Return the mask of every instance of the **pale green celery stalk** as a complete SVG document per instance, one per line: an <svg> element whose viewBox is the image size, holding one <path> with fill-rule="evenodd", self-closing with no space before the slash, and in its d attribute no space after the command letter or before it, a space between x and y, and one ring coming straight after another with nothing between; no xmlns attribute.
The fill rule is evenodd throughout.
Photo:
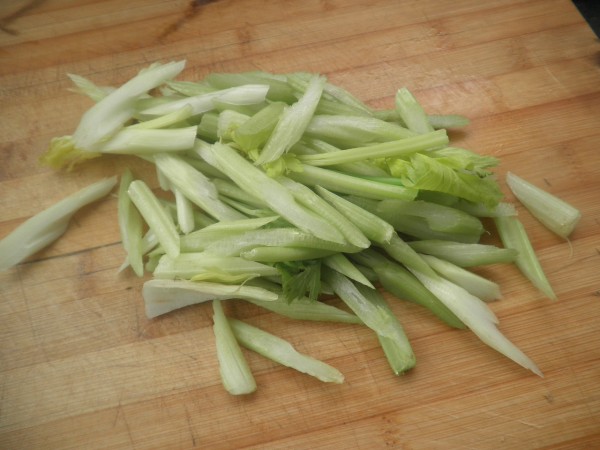
<svg viewBox="0 0 600 450"><path fill-rule="evenodd" d="M207 215L197 209L193 210L194 217L195 229L197 229L205 227L212 224L217 223L215 219Z"/></svg>
<svg viewBox="0 0 600 450"><path fill-rule="evenodd" d="M277 301L278 295L263 288L245 285L235 285L200 281L153 279L144 283L142 292L145 304L147 318L153 318L180 308L209 301L216 300L236 299L270 301Z"/></svg>
<svg viewBox="0 0 600 450"><path fill-rule="evenodd" d="M494 314L484 302L459 286L439 276L431 277L416 272L412 273L437 297L472 331L485 343L523 367L530 370L540 376L544 376L532 360L528 357L501 333L496 326L498 322Z"/></svg>
<svg viewBox="0 0 600 450"><path fill-rule="evenodd" d="M574 229L581 218L581 214L579 210L563 200L546 191L518 176L513 173L509 172L506 175L506 181L511 191L533 216L541 222L547 228L562 238L567 239Z"/></svg>
<svg viewBox="0 0 600 450"><path fill-rule="evenodd" d="M385 290L397 298L417 304L427 309L449 326L462 329L466 326L434 295L428 290L422 284L410 271L400 264L390 259L378 252L371 249L369 249L350 256L353 259L374 272L369 276L374 277L373 281L378 281Z"/></svg>
<svg viewBox="0 0 600 450"><path fill-rule="evenodd" d="M554 292L550 283L546 276L524 227L521 221L516 216L494 217L495 224L502 242L504 246L517 252L515 263L524 276L538 289L551 300L557 300L557 296Z"/></svg>
<svg viewBox="0 0 600 450"><path fill-rule="evenodd" d="M255 114L247 121L238 127L232 134L233 140L246 152L260 148L266 143L280 119L287 105L281 102L276 102L270 104Z"/></svg>
<svg viewBox="0 0 600 450"><path fill-rule="evenodd" d="M364 111L334 100L327 98L321 97L314 114L321 115L337 115L350 116L371 117L371 114Z"/></svg>
<svg viewBox="0 0 600 450"><path fill-rule="evenodd" d="M85 95L92 99L93 101L98 102L116 89L114 87L106 86L98 86L91 81L81 76L74 74L67 74L67 75L75 85L77 87L74 89L69 89L72 91L81 94Z"/></svg>
<svg viewBox="0 0 600 450"><path fill-rule="evenodd" d="M190 201L178 188L173 188L176 204L177 221L179 228L183 234L187 234L195 229L195 221L192 203Z"/></svg>
<svg viewBox="0 0 600 450"><path fill-rule="evenodd" d="M256 85L245 85L202 94L191 97L185 97L151 107L141 111L142 114L149 115L163 115L179 109L187 105L191 106L193 115L201 114L215 109L214 100L219 100L224 102L228 102L240 105L246 105L260 103L264 101L268 90L268 86L260 84Z"/></svg>
<svg viewBox="0 0 600 450"><path fill-rule="evenodd" d="M156 165L155 166L155 170L159 187L164 191L170 191L172 188L171 184L168 179ZM153 162L153 158L142 158L149 162Z"/></svg>
<svg viewBox="0 0 600 450"><path fill-rule="evenodd" d="M397 91L395 99L395 105L399 115L406 126L410 130L420 134L431 133L434 129L430 123L427 115L422 107L410 91L406 88L402 88Z"/></svg>
<svg viewBox="0 0 600 450"><path fill-rule="evenodd" d="M334 254L323 258L323 264L332 269L342 274L348 278L373 289L375 289L371 282L365 277L343 253L336 253Z"/></svg>
<svg viewBox="0 0 600 450"><path fill-rule="evenodd" d="M208 140L212 142L218 141L218 120L219 114L212 112L208 112L203 114L197 129L197 133L200 137Z"/></svg>
<svg viewBox="0 0 600 450"><path fill-rule="evenodd" d="M185 65L184 60L160 65L155 65L140 73L102 99L84 113L78 126L73 135L75 147L86 150L93 150L96 145L106 140L118 131L128 120L132 118L135 110L135 102L137 98L154 88L175 77L182 71Z"/></svg>
<svg viewBox="0 0 600 450"><path fill-rule="evenodd" d="M238 320L230 318L229 323L237 340L245 347L264 356L278 363L314 377L324 382L344 383L344 376L336 369L323 362L304 354L300 353L288 342L278 337L258 328Z"/></svg>
<svg viewBox="0 0 600 450"><path fill-rule="evenodd" d="M260 169L245 159L229 146L220 143L216 143L206 151L201 151L201 155L210 165L212 157L217 164L218 168L227 174L236 185L262 200L275 212L299 228L321 239L340 243L344 242L344 238L336 228L295 201L292 194L282 185L267 175Z"/></svg>
<svg viewBox="0 0 600 450"><path fill-rule="evenodd" d="M189 152L185 153L180 156L184 161L208 177L223 180L228 180L228 177L215 167L207 163L198 156L195 149L202 145L211 145L199 139L197 139L193 150Z"/></svg>
<svg viewBox="0 0 600 450"><path fill-rule="evenodd" d="M233 139L233 135L236 129L249 119L251 116L244 114L231 110L225 110L220 113L218 117L217 130L217 135L219 139L231 141Z"/></svg>
<svg viewBox="0 0 600 450"><path fill-rule="evenodd" d="M384 177L389 176L385 170L375 165L368 161L360 161L358 162L339 164L332 166L332 169L350 174L368 177ZM309 150L311 153L296 151L296 146L291 150L299 154L309 154L338 152L340 149L324 141L317 139L304 139L308 147L303 145L303 149Z"/></svg>
<svg viewBox="0 0 600 450"><path fill-rule="evenodd" d="M260 165L274 161L284 154L288 152L293 145L300 140L308 124L311 120L322 93L326 81L324 77L314 76L309 83L301 98L288 108L284 110L271 135L265 144L255 164Z"/></svg>
<svg viewBox="0 0 600 450"><path fill-rule="evenodd" d="M231 181L222 179L213 179L212 181L220 195L236 200L253 207L263 209L267 209L268 205L263 201L244 190L241 189Z"/></svg>
<svg viewBox="0 0 600 450"><path fill-rule="evenodd" d="M221 113L226 111L230 111L245 115L250 117L262 109L268 104L266 100L262 102L250 104L238 104L220 100L216 98L213 102L215 109Z"/></svg>
<svg viewBox="0 0 600 450"><path fill-rule="evenodd" d="M248 250L240 252L240 257L252 261L256 261L266 263L271 263L295 261L301 261L317 259L337 253L336 250L301 247L269 246L259 246Z"/></svg>
<svg viewBox="0 0 600 450"><path fill-rule="evenodd" d="M363 322L376 333L392 369L398 375L407 371L414 367L416 359L402 326L381 295L376 290L360 285L356 285L343 275L327 268L324 272L324 280L331 285L334 291Z"/></svg>
<svg viewBox="0 0 600 450"><path fill-rule="evenodd" d="M367 238L374 242L382 244L390 241L395 232L392 226L372 213L317 185L316 189L317 193L334 207L349 220L353 222L362 232Z"/></svg>
<svg viewBox="0 0 600 450"><path fill-rule="evenodd" d="M475 203L462 199L458 199L458 201L452 205L453 208L461 210L475 217L487 217L489 218L501 216L517 216L517 211L513 204L505 202L501 202L492 208L480 203Z"/></svg>
<svg viewBox="0 0 600 450"><path fill-rule="evenodd" d="M360 204L391 224L397 231L421 239L434 239L449 240L468 243L477 243L484 231L481 221L473 216L455 208L419 200L410 201L394 200L384 200L370 208L366 203Z"/></svg>
<svg viewBox="0 0 600 450"><path fill-rule="evenodd" d="M407 243L417 252L431 255L448 261L461 267L470 267L493 264L512 263L516 261L519 253L516 249L510 248L501 248L493 245L473 243L466 243L438 240L420 240Z"/></svg>
<svg viewBox="0 0 600 450"><path fill-rule="evenodd" d="M217 89L213 87L206 83L200 82L185 81L173 80L168 80L165 84L174 91L186 96L190 97L211 92L217 90Z"/></svg>
<svg viewBox="0 0 600 450"><path fill-rule="evenodd" d="M165 210L159 201L146 184L140 180L135 180L130 183L128 190L128 194L134 204L148 225L155 233L159 242L169 256L176 257L180 251L180 245L179 236L174 223L171 217Z"/></svg>
<svg viewBox="0 0 600 450"><path fill-rule="evenodd" d="M72 194L26 220L0 241L0 270L9 269L53 242L63 234L68 227L69 221L76 212L85 206L107 195L117 183L116 177L111 177L94 183Z"/></svg>
<svg viewBox="0 0 600 450"><path fill-rule="evenodd" d="M243 219L231 221L222 221L207 225L203 228L199 229L181 237L180 246L182 252L198 252L203 250L209 245L217 240L237 235L251 230L255 230L271 223L278 219L278 215L261 218Z"/></svg>
<svg viewBox="0 0 600 450"><path fill-rule="evenodd" d="M301 298L292 302L288 302L280 299L276 301L246 300L255 305L263 308L280 315L296 320L301 320L355 324L362 324L361 320L353 314L323 302L319 301L313 301L306 298Z"/></svg>
<svg viewBox="0 0 600 450"><path fill-rule="evenodd" d="M370 145L332 152L313 155L301 155L297 157L303 162L315 166L328 166L332 165L356 162L372 159L392 157L400 157L412 154L417 152L430 150L448 144L449 140L445 130L439 130L424 134L410 137L403 139Z"/></svg>
<svg viewBox="0 0 600 450"><path fill-rule="evenodd" d="M448 129L461 128L469 125L470 121L467 117L460 115L453 114L445 115L434 115L430 114L428 117L428 121L434 129Z"/></svg>
<svg viewBox="0 0 600 450"><path fill-rule="evenodd" d="M422 254L421 257L428 263L430 267L440 275L463 288L473 295L485 301L489 301L501 299L502 295L498 284L461 267L439 258L429 255Z"/></svg>
<svg viewBox="0 0 600 450"><path fill-rule="evenodd" d="M129 129L156 129L165 128L177 125L192 116L193 111L190 105L186 105L181 108L170 113L148 120L142 121L127 127Z"/></svg>
<svg viewBox="0 0 600 450"><path fill-rule="evenodd" d="M394 198L404 200L411 200L415 198L417 191L413 189L368 180L358 177L331 170L304 164L303 163L301 172L296 172L290 173L289 177L304 184L311 186L319 186L332 191L345 194L356 195L374 199L382 200L388 198Z"/></svg>
<svg viewBox="0 0 600 450"><path fill-rule="evenodd" d="M406 266L408 268L412 268L426 274L433 275L433 270L425 260L406 242L395 233L394 232L390 241L379 245L383 248L390 257Z"/></svg>
<svg viewBox="0 0 600 450"><path fill-rule="evenodd" d="M231 325L224 312L220 301L216 300L212 302L213 306L213 327L216 343L217 354L221 378L223 385L228 392L233 395L239 395L250 394L256 390L256 383L251 371L231 327Z"/></svg>
<svg viewBox="0 0 600 450"><path fill-rule="evenodd" d="M186 127L187 128L165 129L123 128L115 134L109 139L96 145L93 150L101 153L120 154L132 154L139 155L154 154L160 152L176 152L188 150L193 148L196 137L196 126Z"/></svg>
<svg viewBox="0 0 600 450"><path fill-rule="evenodd" d="M211 73L204 80L219 89L223 89L248 84L269 84L269 89L266 97L272 101L278 101L290 104L296 101L293 88L289 86L285 76L279 76L264 72L248 72L244 73Z"/></svg>
<svg viewBox="0 0 600 450"><path fill-rule="evenodd" d="M258 218L271 216L274 212L270 209L266 208L257 208L242 202L225 196L220 196L221 200L239 212L243 214L248 217Z"/></svg>
<svg viewBox="0 0 600 450"><path fill-rule="evenodd" d="M282 185L289 189L289 190L299 202L331 223L339 230L349 243L357 247L366 248L370 246L370 241L352 221L348 219L334 207L321 197L309 188L288 178L282 177L278 179Z"/></svg>
<svg viewBox="0 0 600 450"><path fill-rule="evenodd" d="M323 98L330 103L337 103L351 108L354 114L360 113L362 115L369 116L373 115L371 109L345 89L341 87L328 82L324 86ZM288 83L298 90L303 91L313 75L314 74L303 72L295 72L287 75Z"/></svg>
<svg viewBox="0 0 600 450"><path fill-rule="evenodd" d="M371 143L382 142L407 138L415 135L415 133L399 125L390 123L371 117L347 116L321 115L315 115L308 125L305 132L308 136L328 142L341 148L350 148Z"/></svg>
<svg viewBox="0 0 600 450"><path fill-rule="evenodd" d="M277 269L271 266L252 261L250 261L237 257L215 255L204 252L195 252L193 253L181 253L177 258L172 258L167 255L163 255L153 273L153 277L161 279L191 279L200 273L213 272L217 275L221 274L232 275L242 275L251 274L257 276L276 276L280 274Z"/></svg>
<svg viewBox="0 0 600 450"><path fill-rule="evenodd" d="M342 244L317 238L313 235L296 228L288 227L286 228L276 228L252 230L240 234L215 241L206 247L205 251L215 254L232 256L238 255L242 252L258 246L277 246L310 248L337 251L340 252L355 252L361 249L349 244Z"/></svg>
<svg viewBox="0 0 600 450"><path fill-rule="evenodd" d="M198 206L207 213L219 220L232 220L245 218L246 217L221 201L218 197L217 191L214 185L207 177L180 158L170 155L162 154L155 156L154 160L157 166L161 171L169 180L171 184L181 191L189 200Z"/></svg>
<svg viewBox="0 0 600 450"><path fill-rule="evenodd" d="M134 207L127 192L130 184L133 180L133 176L130 170L126 169L121 178L118 195L118 220L122 243L127 255L127 259L135 274L140 277L143 276L144 271L143 262L142 235L143 222L138 210Z"/></svg>
<svg viewBox="0 0 600 450"><path fill-rule="evenodd" d="M141 245L141 254L144 255L152 250L159 244L155 233L151 230L149 228L142 238ZM121 265L118 270L119 273L126 269L126 268L130 266L129 256L126 256L124 261Z"/></svg>

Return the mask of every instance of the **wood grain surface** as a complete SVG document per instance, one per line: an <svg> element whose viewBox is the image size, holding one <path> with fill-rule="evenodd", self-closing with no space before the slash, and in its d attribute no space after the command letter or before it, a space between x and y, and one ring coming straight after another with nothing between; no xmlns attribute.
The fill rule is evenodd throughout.
<svg viewBox="0 0 600 450"><path fill-rule="evenodd" d="M519 211L559 300L547 301L511 266L489 266L479 271L500 283L505 299L493 304L502 331L538 364L546 377L538 378L486 347L467 331L450 330L416 306L387 297L411 339L418 360L416 369L403 377L393 376L374 335L365 327L292 321L237 301L229 302L227 312L291 341L297 348L338 368L347 377L344 385L328 385L247 352L258 386L255 395L233 398L221 387L215 354L210 305L188 308L154 320L145 319L141 294L142 281L129 273L116 274L124 255L120 245L114 196L78 212L64 237L23 264L0 274L0 448L5 449L311 449L315 448L484 449L598 449L600 445L600 44L575 7L568 0L383 0L375 1L341 0L268 1L254 0L171 1L163 0L50 0L1 2L0 15L0 238L38 211L92 181L128 168L155 183L151 167L129 157L107 157L67 174L41 167L37 160L52 137L71 134L91 101L69 91L68 72L83 75L102 85L119 85L152 61L188 60L182 79L194 80L214 71L266 70L271 72L318 71L374 107L392 107L396 90L403 85L410 88L430 113L460 113L472 118L471 126L451 136L455 143L501 159L500 180L508 169L564 198L582 211L583 217L568 244L544 229L520 206Z"/></svg>

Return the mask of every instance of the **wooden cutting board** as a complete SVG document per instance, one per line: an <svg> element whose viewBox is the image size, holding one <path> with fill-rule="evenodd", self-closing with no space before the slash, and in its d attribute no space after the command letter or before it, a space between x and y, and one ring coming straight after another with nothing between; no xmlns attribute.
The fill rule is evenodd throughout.
<svg viewBox="0 0 600 450"><path fill-rule="evenodd" d="M299 349L338 368L347 377L343 385L327 385L247 352L259 388L248 397L232 397L220 386L209 305L185 309L156 320L145 319L140 289L144 280L116 271L125 256L119 242L114 196L78 212L63 238L25 263L0 274L0 449L21 449L348 448L455 449L600 449L600 46L594 34L568 0L412 0L408 1L308 0L297 2L246 0L167 1L163 0L35 0L2 3L0 17L0 238L30 216L88 183L131 167L137 176L153 178L152 168L128 157L107 157L67 174L42 167L36 162L52 137L71 134L91 101L69 91L68 72L83 75L102 85L118 85L155 60L188 60L182 79L195 80L213 71L318 71L374 107L392 107L396 89L407 85L431 113L460 113L472 118L471 126L450 136L455 144L501 158L499 177L510 170L564 198L582 211L583 217L569 244L550 234L519 206L519 211L559 300L547 301L511 266L490 266L480 271L501 284L505 299L493 304L502 331L538 364L546 377L534 376L482 344L468 331L452 331L413 305L387 297L411 339L418 361L416 369L402 378L392 375L375 337L364 327L291 321L240 302L229 303L227 312L287 339Z"/></svg>

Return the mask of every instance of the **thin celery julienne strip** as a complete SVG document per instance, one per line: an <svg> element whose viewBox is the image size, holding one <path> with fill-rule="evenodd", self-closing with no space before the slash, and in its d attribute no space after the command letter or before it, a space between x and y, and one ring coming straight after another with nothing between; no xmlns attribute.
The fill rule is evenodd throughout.
<svg viewBox="0 0 600 450"><path fill-rule="evenodd" d="M446 145L449 141L447 136L445 130L438 130L426 134L409 137L399 140L386 142L372 145L313 155L301 155L297 157L303 162L315 166L328 166L340 164L350 163L372 159L391 157L400 157L412 154L421 151L425 151Z"/></svg>
<svg viewBox="0 0 600 450"><path fill-rule="evenodd" d="M66 231L70 218L81 208L107 195L117 183L116 177L111 177L94 183L72 194L33 216L24 222L0 241L0 270L5 270L15 265L52 243Z"/></svg>
<svg viewBox="0 0 600 450"><path fill-rule="evenodd" d="M406 88L400 88L396 94L395 101L396 109L401 119L408 129L420 134L424 134L433 131L433 127L430 123L427 115L422 107L410 91Z"/></svg>
<svg viewBox="0 0 600 450"><path fill-rule="evenodd" d="M229 323L237 340L245 347L262 355L278 363L315 377L324 382L342 383L345 377L336 369L323 362L304 354L300 353L288 342L272 334L258 328L236 319L230 318Z"/></svg>
<svg viewBox="0 0 600 450"><path fill-rule="evenodd" d="M494 245L474 243L466 243L438 240L421 240L417 241L412 241L408 243L416 252L428 254L451 262L461 267L470 267L493 264L510 263L515 262L519 252L515 249L510 247L504 248L498 247Z"/></svg>
<svg viewBox="0 0 600 450"><path fill-rule="evenodd" d="M295 261L311 260L331 255L338 252L334 250L310 248L277 246L258 246L240 253L240 257L253 261L268 263Z"/></svg>
<svg viewBox="0 0 600 450"><path fill-rule="evenodd" d="M173 220L147 185L142 180L135 180L130 183L128 190L129 196L148 225L155 233L161 245L167 254L173 258L179 255L180 251L180 239Z"/></svg>
<svg viewBox="0 0 600 450"><path fill-rule="evenodd" d="M142 233L143 222L139 213L132 203L127 192L130 184L133 180L133 175L128 168L121 177L118 195L118 220L122 243L127 255L128 262L137 276L143 276L144 269L143 264Z"/></svg>
<svg viewBox="0 0 600 450"><path fill-rule="evenodd" d="M256 390L256 383L251 371L234 334L229 321L225 315L220 301L216 300L212 302L213 308L213 328L215 337L217 353L221 378L223 385L227 391L233 395L239 395L250 394Z"/></svg>

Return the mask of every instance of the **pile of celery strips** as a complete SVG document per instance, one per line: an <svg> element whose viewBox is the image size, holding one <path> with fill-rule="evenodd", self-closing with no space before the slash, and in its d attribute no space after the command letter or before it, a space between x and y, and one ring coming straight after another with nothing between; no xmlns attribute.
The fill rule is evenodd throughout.
<svg viewBox="0 0 600 450"><path fill-rule="evenodd" d="M492 171L499 160L451 145L446 129L467 125L469 120L457 115L428 115L407 88L398 89L392 110L374 110L323 76L309 73L274 74L259 72L210 74L200 81L177 81L185 61L150 65L120 87L99 86L80 76L70 75L76 90L94 100L72 135L54 138L40 162L52 167L82 170L103 154L132 154L154 165L162 193L126 169L119 174L118 199L119 226L126 257L121 269L146 278L142 294L149 319L189 305L212 302L216 350L223 386L233 395L253 392L257 386L241 346L326 382L342 383L345 377L336 368L298 351L284 339L228 315L221 302L236 298L293 319L352 323L372 329L394 374L401 374L414 367L416 359L403 326L387 302L394 297L421 305L450 327L471 329L482 341L525 368L542 375L537 366L498 330L498 320L486 302L501 298L500 286L469 269L490 264L514 264L547 298L556 299L513 205L507 202ZM0 269L8 269L57 239L67 228L70 217L81 207L108 194L118 182L116 177L96 182L31 218L0 242ZM510 172L506 182L517 198L547 227L566 239L580 218L577 209ZM483 232L498 233L502 247L480 243ZM342 300L339 308L326 301L333 295Z"/></svg>

